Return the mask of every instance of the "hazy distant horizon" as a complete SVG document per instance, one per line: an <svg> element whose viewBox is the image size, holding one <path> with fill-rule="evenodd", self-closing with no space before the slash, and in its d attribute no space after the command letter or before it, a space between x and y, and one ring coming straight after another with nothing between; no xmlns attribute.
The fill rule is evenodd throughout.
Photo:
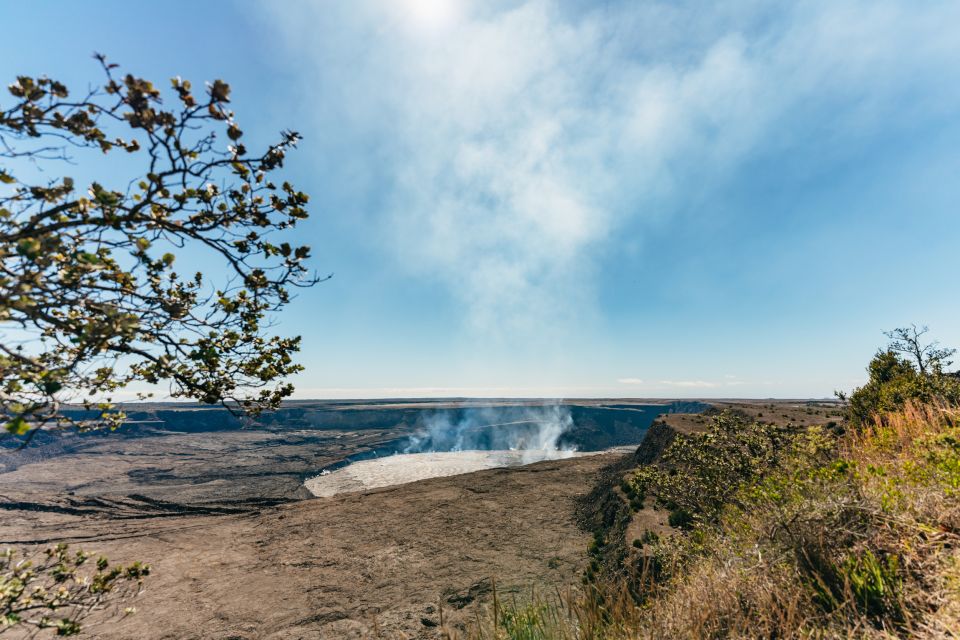
<svg viewBox="0 0 960 640"><path fill-rule="evenodd" d="M840 402L835 396L823 397L769 397L715 396L617 396L613 395L601 396L520 396L500 395L502 396L389 396L297 397L284 400L283 404L316 402L321 403L335 402L356 403L370 402L379 404L386 403L492 403L515 402L542 403L562 403L620 401L635 403L649 402L654 403L668 403L672 401L686 401L721 402L725 401L828 402ZM149 399L145 400L122 400L117 403L123 405L159 405L164 404L187 405L216 408L219 404L209 405L203 404L191 399Z"/></svg>

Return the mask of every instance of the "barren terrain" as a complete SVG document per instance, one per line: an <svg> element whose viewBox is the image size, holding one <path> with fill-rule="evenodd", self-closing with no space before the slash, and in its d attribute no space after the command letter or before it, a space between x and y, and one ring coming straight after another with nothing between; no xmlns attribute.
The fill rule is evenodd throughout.
<svg viewBox="0 0 960 640"><path fill-rule="evenodd" d="M532 585L566 585L578 583L589 535L578 528L574 515L576 498L585 492L597 470L616 456L596 455L448 477L331 498L307 500L242 515L194 516L123 520L36 512L8 513L0 532L3 538L82 539L84 547L121 561L145 559L154 567L145 591L135 602L138 614L94 631L95 638L323 638L372 637L376 628L386 637L436 637L442 606L445 624L461 624L473 615L473 599L489 594L493 577L501 594L525 590Z"/></svg>
<svg viewBox="0 0 960 640"><path fill-rule="evenodd" d="M623 457L621 452L543 461L528 466L492 469L322 498L313 498L302 483L324 468L391 444L417 430L419 414L452 404L396 402L322 409L319 423L303 405L252 428L216 424L219 418L190 421L165 409L165 427L149 426L124 434L53 440L24 451L0 452L1 542L27 548L64 541L122 562L141 560L153 565L145 590L133 603L139 612L118 621L116 611L97 614L89 638L334 638L357 637L438 638L440 621L454 629L470 622L495 587L502 597L525 597L534 584L540 589L567 588L580 583L590 535L577 520L578 502L597 486L602 470ZM640 442L657 412L705 407L694 402L653 408L635 401L586 401L571 407L576 425L568 437L595 449ZM815 419L809 404L777 405L775 415ZM679 430L695 429L704 422L699 416L676 413L665 418ZM754 414L775 405L737 403L734 407Z"/></svg>

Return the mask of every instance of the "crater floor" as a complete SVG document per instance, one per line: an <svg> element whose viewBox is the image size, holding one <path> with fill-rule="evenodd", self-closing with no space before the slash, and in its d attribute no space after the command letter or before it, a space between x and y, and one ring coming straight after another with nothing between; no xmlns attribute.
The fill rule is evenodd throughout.
<svg viewBox="0 0 960 640"><path fill-rule="evenodd" d="M0 539L72 540L78 546L120 562L147 560L153 567L144 592L132 602L138 613L124 618L99 614L88 637L116 640L255 639L438 638L441 607L445 623L456 628L474 619L477 603L489 600L494 579L501 598L525 597L532 585L549 590L579 585L591 536L577 526L575 501L591 489L600 469L620 454L605 453L507 468L498 468L321 499L300 501L240 514L118 519L98 515L37 511L8 511L0 525Z"/></svg>
<svg viewBox="0 0 960 640"><path fill-rule="evenodd" d="M461 625L474 617L476 603L489 601L494 582L500 595L579 585L590 537L576 523L576 501L595 485L599 470L623 454L603 453L510 466L537 458L535 454L478 452L480 462L465 464L463 455L406 468L399 480L418 480L421 467L459 474L379 488L373 485L398 481L387 469L404 461L385 459L349 470L370 469L353 491L313 500L303 480L359 454L388 450L420 429L422 413L447 411L454 422L472 409L467 402L369 403L296 402L253 425L235 424L221 411L185 406L138 407L140 425L112 435L39 439L26 450L0 450L0 545L39 550L60 541L124 564L139 559L154 567L143 594L132 603L138 613L103 625L111 612L99 612L86 633L93 638L196 639L393 638L438 638L441 609L447 625ZM637 443L659 412L683 410L689 404L618 401L583 401L569 406L574 426L562 448L601 449ZM504 401L506 415L525 414L526 406ZM500 406L485 400L478 407Z"/></svg>

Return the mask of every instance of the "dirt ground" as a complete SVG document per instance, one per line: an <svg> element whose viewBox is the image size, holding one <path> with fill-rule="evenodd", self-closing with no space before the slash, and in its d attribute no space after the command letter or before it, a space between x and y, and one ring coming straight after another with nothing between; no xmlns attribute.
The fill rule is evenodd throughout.
<svg viewBox="0 0 960 640"><path fill-rule="evenodd" d="M216 639L397 638L438 638L441 609L444 623L456 629L477 615L477 600L488 600L493 578L501 598L524 597L532 585L547 589L579 584L590 536L578 528L574 515L576 498L588 492L599 469L623 454L604 454L430 480L367 492L273 506L252 513L120 519L46 512L8 511L0 528L0 540L81 539L85 549L104 553L117 561L147 560L153 567L144 592L131 603L138 609L135 615L89 628L89 637L117 639Z"/></svg>

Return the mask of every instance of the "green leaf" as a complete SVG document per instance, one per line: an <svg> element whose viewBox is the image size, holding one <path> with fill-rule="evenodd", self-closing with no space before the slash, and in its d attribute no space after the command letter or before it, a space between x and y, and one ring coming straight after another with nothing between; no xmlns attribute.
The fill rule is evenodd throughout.
<svg viewBox="0 0 960 640"><path fill-rule="evenodd" d="M17 245L17 252L19 254L32 259L38 255L41 247L40 241L35 238L24 238L19 241Z"/></svg>
<svg viewBox="0 0 960 640"><path fill-rule="evenodd" d="M80 624L72 620L66 619L62 619L56 623L56 635L61 636L69 636L78 634L80 632L81 628Z"/></svg>
<svg viewBox="0 0 960 640"><path fill-rule="evenodd" d="M43 383L43 391L48 395L52 395L57 392L61 390L64 386L59 381L51 380Z"/></svg>
<svg viewBox="0 0 960 640"><path fill-rule="evenodd" d="M21 416L18 416L6 424L6 430L11 434L19 436L26 434L30 429L29 423Z"/></svg>

